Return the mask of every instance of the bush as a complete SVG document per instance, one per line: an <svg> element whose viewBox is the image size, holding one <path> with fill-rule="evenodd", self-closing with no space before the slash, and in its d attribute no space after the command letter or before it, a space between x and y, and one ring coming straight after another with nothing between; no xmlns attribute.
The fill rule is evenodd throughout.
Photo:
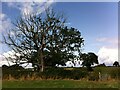
<svg viewBox="0 0 120 90"><path fill-rule="evenodd" d="M88 72L86 68L80 67L82 68L71 68L73 69L65 68L46 68L44 72L35 72L28 70L23 69L19 70L19 69L14 70L12 67L12 69L8 67L4 66L5 67L1 69L3 69L3 79L9 79L9 76L14 77L12 78L18 79L22 77L26 78L24 79L28 78L28 76L31 78L35 77L33 78L49 79L71 79L78 80L84 78L86 78L87 76L88 80L96 81L95 80L97 81L99 78L99 72L101 77L100 78L101 80L105 80L109 78L110 77L114 79L120 79L120 68L118 67L96 67L95 66L94 71L90 72Z"/></svg>
<svg viewBox="0 0 120 90"><path fill-rule="evenodd" d="M104 79L108 79L110 77L114 79L120 79L120 68L118 67L95 67L94 70L94 72L100 73L99 72L101 73L101 78Z"/></svg>
<svg viewBox="0 0 120 90"><path fill-rule="evenodd" d="M72 74L70 70L64 70L64 68L49 68L45 70L42 74L45 78L50 78L57 79L61 79L70 78Z"/></svg>
<svg viewBox="0 0 120 90"><path fill-rule="evenodd" d="M99 73L95 72L90 72L88 78L88 80L93 81L98 81L99 79Z"/></svg>
<svg viewBox="0 0 120 90"><path fill-rule="evenodd" d="M19 70L21 71L11 69L7 69L3 71L3 79L6 79L10 76L16 78L14 79L18 79L22 77L23 75L25 79L28 75L29 76L32 77L35 73L36 77L38 77L44 79L72 79L76 80L80 79L85 78L88 74L87 70L84 70L79 68L75 68L72 70L67 70L64 68L46 68L44 72L35 72L24 70Z"/></svg>
<svg viewBox="0 0 120 90"><path fill-rule="evenodd" d="M79 69L78 71L78 69L74 69L73 71L72 69L72 76L71 74L72 78L73 79L77 80L80 79L85 78L88 74L88 72L87 71L83 71Z"/></svg>
<svg viewBox="0 0 120 90"><path fill-rule="evenodd" d="M33 71L32 73L32 71L28 71L23 68L22 66L14 65L9 67L4 65L3 67L2 65L2 75L3 73L2 78L4 79L8 79L9 77L13 77L14 79L18 79L23 76L26 77L29 75L30 76L32 76Z"/></svg>
<svg viewBox="0 0 120 90"><path fill-rule="evenodd" d="M118 79L120 79L120 68L118 67L113 67L110 72L110 74L111 78Z"/></svg>

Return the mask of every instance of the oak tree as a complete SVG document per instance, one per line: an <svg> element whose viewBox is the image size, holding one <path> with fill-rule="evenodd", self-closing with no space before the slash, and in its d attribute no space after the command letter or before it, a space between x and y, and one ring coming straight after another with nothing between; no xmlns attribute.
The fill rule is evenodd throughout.
<svg viewBox="0 0 120 90"><path fill-rule="evenodd" d="M57 64L65 64L66 61L71 60L72 60L78 56L76 55L75 54L76 51L80 56L81 52L81 48L83 44L84 41L79 30L75 29L76 28L66 26L66 20L63 16L62 14L57 13L52 10L49 9L44 12L38 15L39 14L34 14L30 15L25 18L19 18L14 24L15 28L11 29L6 35L3 35L4 40L3 40L5 44L6 44L13 49L12 50L16 53L14 53L14 58L10 57L11 60L18 63L18 64L27 63L32 63L33 67L34 66L36 65L41 71L44 71L45 66L54 66ZM11 32L15 34L10 34Z"/></svg>

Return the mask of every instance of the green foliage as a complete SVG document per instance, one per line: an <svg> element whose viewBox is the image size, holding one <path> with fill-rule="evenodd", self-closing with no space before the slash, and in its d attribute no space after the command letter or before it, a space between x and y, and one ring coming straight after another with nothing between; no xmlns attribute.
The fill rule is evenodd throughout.
<svg viewBox="0 0 120 90"><path fill-rule="evenodd" d="M115 79L119 79L120 81L120 68L118 67L96 67L92 69L95 71L89 72L88 73L87 68L83 67L77 68L46 68L44 72L35 72L30 70L22 69L21 70L19 69L20 70L15 69L15 70L8 67L6 68L7 67L3 68L2 67L3 73L3 79L9 79L9 75L12 75L10 76L16 79L20 79L23 75L24 78L27 78L29 75L30 80L33 76L33 78L50 79L70 79L79 80L85 78L92 81L98 81L99 79L102 80L108 80L110 78Z"/></svg>
<svg viewBox="0 0 120 90"><path fill-rule="evenodd" d="M81 79L87 76L88 73L86 71L82 71L77 69L70 70L66 70L63 68L49 68L47 69L41 74L38 75L43 75L45 79L50 79L48 78L57 79L75 79L76 80Z"/></svg>
<svg viewBox="0 0 120 90"><path fill-rule="evenodd" d="M108 78L108 77L116 79L120 79L120 68L118 67L95 67L94 70L94 72L100 73L99 72L101 73L101 78L104 78L102 79L107 78Z"/></svg>
<svg viewBox="0 0 120 90"><path fill-rule="evenodd" d="M88 76L88 80L93 81L98 81L99 79L99 73L95 72L90 72Z"/></svg>
<svg viewBox="0 0 120 90"><path fill-rule="evenodd" d="M37 73L30 71L26 70L16 71L18 70L6 69L8 70L3 69L3 79L7 79L9 76L10 75L16 79L18 79L22 77L22 76L26 77L28 76L32 77L35 73L35 77L39 77L43 79L73 79L77 80L87 77L88 73L86 69L86 71L83 71L79 69L67 70L63 68L46 68L44 72L35 72Z"/></svg>
<svg viewBox="0 0 120 90"><path fill-rule="evenodd" d="M9 32L7 35L3 35L4 40L3 41L5 44L12 48L12 50L15 52L14 57L16 58L9 57L8 61L9 60L11 59L11 61L17 63L17 64L25 62L34 64L33 65L33 67L36 63L41 69L41 71L43 70L45 66L43 65L55 67L56 64L59 64L64 65L66 61L73 59L77 57L74 53L75 52L79 52L77 53L81 54L81 48L83 45L84 40L83 39L80 31L72 27L70 27L66 26L66 19L61 15L53 11L54 10L49 10L45 10L45 12L39 15L33 14L35 15L30 15L26 18L19 18L14 24L15 26L16 27L8 31L14 33L14 35L11 35ZM19 53L19 57L18 55Z"/></svg>
<svg viewBox="0 0 120 90"><path fill-rule="evenodd" d="M105 63L97 65L97 67L106 67Z"/></svg>
<svg viewBox="0 0 120 90"><path fill-rule="evenodd" d="M119 62L117 61L116 60L113 64L113 66L119 67Z"/></svg>
<svg viewBox="0 0 120 90"><path fill-rule="evenodd" d="M112 78L119 79L120 81L120 68L119 67L117 68L112 68L110 72L111 79Z"/></svg>
<svg viewBox="0 0 120 90"><path fill-rule="evenodd" d="M83 62L82 61L82 65L87 67L88 71L92 71L91 65L98 64L98 56L93 53L89 52L88 54L85 53L81 54L81 56L80 57Z"/></svg>
<svg viewBox="0 0 120 90"><path fill-rule="evenodd" d="M47 78L60 79L70 78L71 76L71 71L64 70L64 68L49 68L45 70L42 74Z"/></svg>
<svg viewBox="0 0 120 90"><path fill-rule="evenodd" d="M74 80L78 80L84 78L86 78L88 76L88 72L87 71L83 71L79 69L73 69L72 72L72 77Z"/></svg>

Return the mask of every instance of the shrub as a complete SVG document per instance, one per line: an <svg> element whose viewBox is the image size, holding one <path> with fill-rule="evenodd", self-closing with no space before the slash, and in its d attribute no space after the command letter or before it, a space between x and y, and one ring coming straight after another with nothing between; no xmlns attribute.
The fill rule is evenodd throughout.
<svg viewBox="0 0 120 90"><path fill-rule="evenodd" d="M88 80L93 81L98 81L99 79L99 73L95 72L90 72L88 78Z"/></svg>
<svg viewBox="0 0 120 90"><path fill-rule="evenodd" d="M118 79L120 79L120 68L118 67L113 67L110 72L110 74L111 78Z"/></svg>
<svg viewBox="0 0 120 90"><path fill-rule="evenodd" d="M95 67L94 70L94 72L100 73L99 72L101 73L101 77L102 79L106 79L110 77L114 79L120 79L120 68L118 67Z"/></svg>
<svg viewBox="0 0 120 90"><path fill-rule="evenodd" d="M63 79L66 78L70 78L71 76L72 75L70 70L64 70L64 68L48 68L42 73L40 74L42 75L46 78L61 79L59 78Z"/></svg>
<svg viewBox="0 0 120 90"><path fill-rule="evenodd" d="M88 74L88 72L87 71L77 70L79 69L75 69L73 70L72 71L72 79L78 80L79 79L85 78Z"/></svg>
<svg viewBox="0 0 120 90"><path fill-rule="evenodd" d="M27 78L31 78L35 79L39 78L44 79L71 79L78 80L84 78L86 78L87 76L88 80L93 80L91 81L98 80L99 78L99 72L101 77L100 78L101 80L105 80L109 78L110 77L114 79L120 79L120 68L118 67L96 67L95 66L94 71L90 72L88 72L86 68L74 68L70 69L66 68L46 68L44 72L36 72L28 70L23 69L21 70L17 70L9 69L11 68L4 66L6 67L1 69L3 69L2 75L3 73L2 78L5 79L9 79L10 76L14 78L14 79L18 79L22 77L26 79Z"/></svg>
<svg viewBox="0 0 120 90"><path fill-rule="evenodd" d="M86 77L88 73L86 72L88 71L83 71L79 69L67 70L63 68L47 68L44 72L40 73L38 73L39 77L42 77L44 79L50 79L48 78L55 79L75 79L76 80Z"/></svg>

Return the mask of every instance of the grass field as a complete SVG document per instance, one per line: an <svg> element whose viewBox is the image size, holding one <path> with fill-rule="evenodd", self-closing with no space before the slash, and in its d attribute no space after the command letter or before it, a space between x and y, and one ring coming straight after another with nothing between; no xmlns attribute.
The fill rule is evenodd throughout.
<svg viewBox="0 0 120 90"><path fill-rule="evenodd" d="M120 88L120 81L113 81L115 80L109 81L93 81L77 80L28 80L24 81L26 80L20 81L16 80L6 81L8 80L3 80L2 84L2 88Z"/></svg>

